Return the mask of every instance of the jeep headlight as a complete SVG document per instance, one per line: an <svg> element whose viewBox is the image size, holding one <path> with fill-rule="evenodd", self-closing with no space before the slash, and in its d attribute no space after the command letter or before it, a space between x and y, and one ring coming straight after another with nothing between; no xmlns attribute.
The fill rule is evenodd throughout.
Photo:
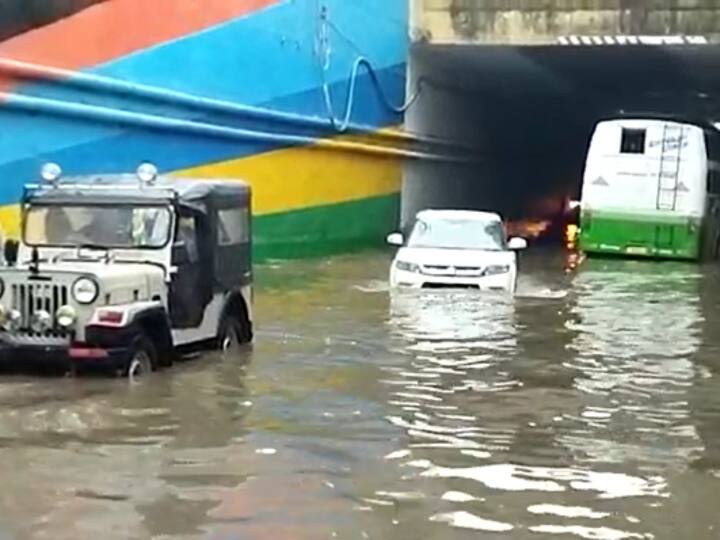
<svg viewBox="0 0 720 540"><path fill-rule="evenodd" d="M33 332L42 334L52 328L52 319L51 314L44 310L38 310L32 315L31 322L31 328Z"/></svg>
<svg viewBox="0 0 720 540"><path fill-rule="evenodd" d="M17 309L13 309L8 312L6 316L6 320L4 324L4 328L9 331L14 332L19 330L22 325L22 314Z"/></svg>
<svg viewBox="0 0 720 540"><path fill-rule="evenodd" d="M510 265L489 265L483 273L483 276L491 276L505 274L510 272Z"/></svg>
<svg viewBox="0 0 720 540"><path fill-rule="evenodd" d="M412 272L419 272L420 269L418 264L404 261L397 261L396 268L401 271Z"/></svg>
<svg viewBox="0 0 720 540"><path fill-rule="evenodd" d="M74 308L68 305L64 305L58 309L55 316L55 320L58 326L64 329L67 329L75 325L77 321L77 314Z"/></svg>
<svg viewBox="0 0 720 540"><path fill-rule="evenodd" d="M95 301L99 293L99 287L96 281L90 278L82 277L75 281L72 287L72 296L79 304L90 304Z"/></svg>

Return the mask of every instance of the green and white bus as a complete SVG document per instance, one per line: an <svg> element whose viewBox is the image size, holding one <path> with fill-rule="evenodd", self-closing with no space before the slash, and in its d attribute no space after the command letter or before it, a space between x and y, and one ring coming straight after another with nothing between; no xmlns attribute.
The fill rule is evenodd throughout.
<svg viewBox="0 0 720 540"><path fill-rule="evenodd" d="M603 120L597 124L590 143L581 192L578 247L586 254L610 254L641 257L696 260L703 258L717 258L720 242L720 149L718 133L713 125L648 117Z"/></svg>

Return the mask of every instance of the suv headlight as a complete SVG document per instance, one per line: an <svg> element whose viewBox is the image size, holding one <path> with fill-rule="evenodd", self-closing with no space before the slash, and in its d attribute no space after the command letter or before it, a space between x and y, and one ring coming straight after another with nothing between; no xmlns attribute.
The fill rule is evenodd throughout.
<svg viewBox="0 0 720 540"><path fill-rule="evenodd" d="M99 287L96 281L90 278L82 277L75 281L72 287L72 296L79 304L90 304L95 301L99 293Z"/></svg>
<svg viewBox="0 0 720 540"><path fill-rule="evenodd" d="M401 271L412 272L419 272L420 269L418 264L408 262L404 261L397 261L396 268Z"/></svg>
<svg viewBox="0 0 720 540"><path fill-rule="evenodd" d="M505 274L510 272L510 265L489 265L483 273L483 276L491 276Z"/></svg>

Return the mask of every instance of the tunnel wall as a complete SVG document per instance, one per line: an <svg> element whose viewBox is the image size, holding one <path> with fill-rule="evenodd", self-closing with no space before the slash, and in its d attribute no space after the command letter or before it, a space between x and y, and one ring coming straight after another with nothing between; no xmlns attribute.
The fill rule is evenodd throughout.
<svg viewBox="0 0 720 540"><path fill-rule="evenodd" d="M559 37L575 35L599 36L612 35L644 35L663 36L674 35L703 36L711 42L720 42L720 2L715 0L463 0L411 0L411 24L413 40L437 43L453 43L462 42L496 44L545 44L556 43Z"/></svg>

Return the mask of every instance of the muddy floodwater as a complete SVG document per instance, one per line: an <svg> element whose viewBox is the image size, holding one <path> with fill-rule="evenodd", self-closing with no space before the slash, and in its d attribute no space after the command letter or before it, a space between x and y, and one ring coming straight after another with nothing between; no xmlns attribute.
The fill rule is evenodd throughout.
<svg viewBox="0 0 720 540"><path fill-rule="evenodd" d="M390 253L371 252L325 260L260 266L256 299L257 336L254 347L235 358L208 354L137 382L96 378L64 379L25 375L0 377L0 539L195 539L290 540L319 539L677 539L720 539L720 271L714 266L619 261L585 262L575 273L566 273L561 252L524 254L517 298L461 291L391 292L385 286Z"/></svg>

